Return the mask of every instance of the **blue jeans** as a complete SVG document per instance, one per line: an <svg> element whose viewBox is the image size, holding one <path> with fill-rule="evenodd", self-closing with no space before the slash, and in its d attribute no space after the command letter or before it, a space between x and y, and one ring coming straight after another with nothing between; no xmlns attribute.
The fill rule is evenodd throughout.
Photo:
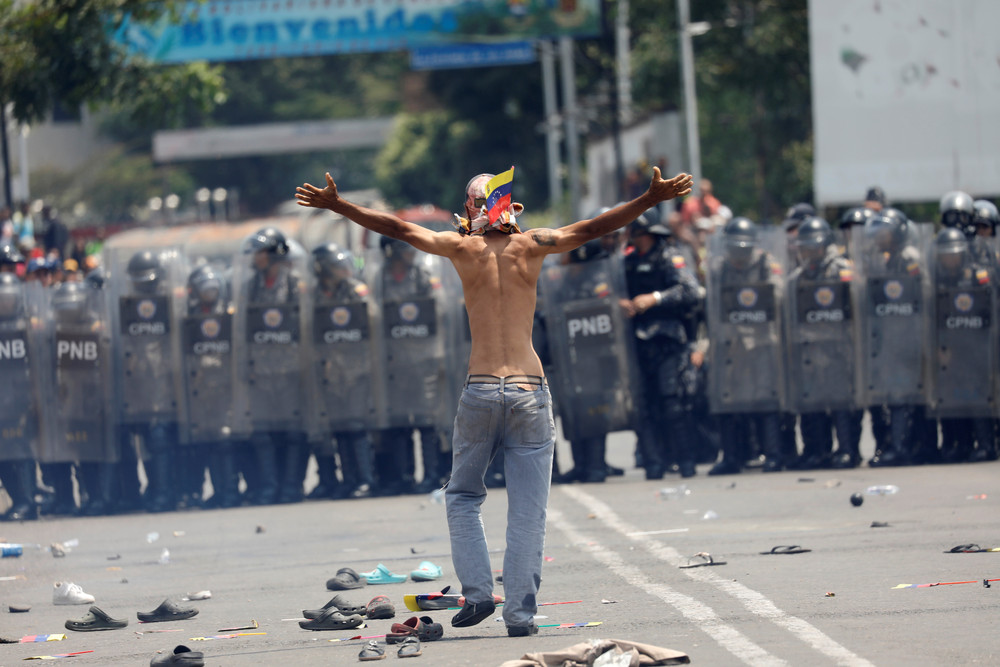
<svg viewBox="0 0 1000 667"><path fill-rule="evenodd" d="M546 385L530 390L496 384L468 384L461 395L454 427L452 475L446 487L446 502L453 563L467 602L476 603L492 600L493 578L480 507L488 495L484 480L488 466L498 450L503 447L508 502L506 544L503 567L504 598L503 617L507 626L529 626L537 609L537 594L541 577L547 505L555 441L555 431L550 393Z"/></svg>

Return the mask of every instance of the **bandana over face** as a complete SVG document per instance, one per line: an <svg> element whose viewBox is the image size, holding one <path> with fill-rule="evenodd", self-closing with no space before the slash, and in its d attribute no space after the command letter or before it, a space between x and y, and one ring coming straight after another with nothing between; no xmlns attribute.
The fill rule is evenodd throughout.
<svg viewBox="0 0 1000 667"><path fill-rule="evenodd" d="M466 188L465 212L467 217L462 217L455 213L456 227L460 234L467 235L483 235L489 230L496 230L505 233L521 233L516 221L516 214L520 214L523 209L523 205L514 203L498 217L494 223L490 223L486 206L486 185L494 174L481 174L471 179Z"/></svg>

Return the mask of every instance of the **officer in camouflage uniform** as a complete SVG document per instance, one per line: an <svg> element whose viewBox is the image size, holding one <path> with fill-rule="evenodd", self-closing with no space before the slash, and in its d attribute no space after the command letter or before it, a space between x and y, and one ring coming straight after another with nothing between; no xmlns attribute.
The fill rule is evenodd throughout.
<svg viewBox="0 0 1000 667"><path fill-rule="evenodd" d="M661 479L668 466L676 462L682 477L695 476L695 451L697 438L691 412L693 397L684 379L692 362L693 344L688 321L704 299L704 292L682 257L668 250L666 240L669 232L646 212L627 226L632 248L625 255L625 269L628 298L621 301L625 314L633 320L636 351L642 393L637 429L647 479Z"/></svg>

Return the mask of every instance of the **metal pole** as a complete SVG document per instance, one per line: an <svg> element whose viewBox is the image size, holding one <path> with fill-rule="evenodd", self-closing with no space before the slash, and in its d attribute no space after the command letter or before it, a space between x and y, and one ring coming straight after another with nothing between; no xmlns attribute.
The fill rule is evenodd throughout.
<svg viewBox="0 0 1000 667"><path fill-rule="evenodd" d="M3 189L5 200L5 204L13 209L13 204L11 190L10 157L9 154L6 109L6 103L0 103L0 151L2 162L2 167L4 172L3 181Z"/></svg>
<svg viewBox="0 0 1000 667"><path fill-rule="evenodd" d="M540 40L539 45L543 84L544 121L546 140L546 150L549 192L550 193L549 208L558 217L558 206L562 198L561 186L559 176L559 147L560 137L559 118L556 93L555 56L552 42L548 40Z"/></svg>
<svg viewBox="0 0 1000 667"><path fill-rule="evenodd" d="M19 156L20 178L22 190L22 201L30 201L30 194L29 171L27 143L27 137L30 131L30 126L27 124L20 126L19 137Z"/></svg>
<svg viewBox="0 0 1000 667"><path fill-rule="evenodd" d="M571 219L575 221L580 219L580 177L579 140L577 122L577 111L572 38L563 35L560 39L560 51L562 71L564 118L566 129L566 143L567 147L569 203L570 207Z"/></svg>
<svg viewBox="0 0 1000 667"><path fill-rule="evenodd" d="M682 76L684 91L686 129L688 149L688 170L693 177L694 194L700 194L701 166L696 94L695 87L693 53L690 28L690 15L689 0L678 0L678 17L681 45Z"/></svg>
<svg viewBox="0 0 1000 667"><path fill-rule="evenodd" d="M633 119L630 67L630 50L629 46L630 34L628 25L629 5L628 0L618 0L618 5L615 30L616 75L620 123L628 126Z"/></svg>

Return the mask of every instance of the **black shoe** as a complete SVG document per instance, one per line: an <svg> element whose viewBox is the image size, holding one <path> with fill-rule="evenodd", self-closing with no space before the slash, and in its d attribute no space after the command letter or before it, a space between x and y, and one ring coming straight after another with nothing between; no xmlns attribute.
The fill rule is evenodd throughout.
<svg viewBox="0 0 1000 667"><path fill-rule="evenodd" d="M588 483L605 483L607 475L606 469L602 468L599 470L594 470L588 471L584 477L583 482Z"/></svg>
<svg viewBox="0 0 1000 667"><path fill-rule="evenodd" d="M349 498L355 499L372 497L373 493L370 484L361 484L352 490L347 496Z"/></svg>
<svg viewBox="0 0 1000 667"><path fill-rule="evenodd" d="M507 626L508 637L524 637L538 634L538 627L533 622L531 625L525 626Z"/></svg>
<svg viewBox="0 0 1000 667"><path fill-rule="evenodd" d="M652 465L645 467L645 478L648 480L658 480L663 478L665 473L663 468L661 466Z"/></svg>
<svg viewBox="0 0 1000 667"><path fill-rule="evenodd" d="M871 467L889 467L909 465L909 461L907 456L898 453L893 450L886 450L888 451L877 452L873 458L867 463Z"/></svg>
<svg viewBox="0 0 1000 667"><path fill-rule="evenodd" d="M742 471L740 465L724 459L717 463L706 473L711 476L722 475L738 474Z"/></svg>
<svg viewBox="0 0 1000 667"><path fill-rule="evenodd" d="M467 600L461 609L452 619L451 623L453 627L469 627L478 624L493 614L496 608L495 602L491 600L478 603L471 603Z"/></svg>
<svg viewBox="0 0 1000 667"><path fill-rule="evenodd" d="M615 467L607 464L607 473L606 471L607 476L624 476L624 469Z"/></svg>
<svg viewBox="0 0 1000 667"><path fill-rule="evenodd" d="M831 461L831 467L834 469L846 469L858 467L860 460L860 456L846 451L835 451Z"/></svg>
<svg viewBox="0 0 1000 667"><path fill-rule="evenodd" d="M691 461L684 461L679 464L679 471L682 478L688 478L692 477L696 475L696 469L694 463Z"/></svg>
<svg viewBox="0 0 1000 667"><path fill-rule="evenodd" d="M784 467L781 461L772 457L767 457L760 470L764 473L778 472L782 471Z"/></svg>

